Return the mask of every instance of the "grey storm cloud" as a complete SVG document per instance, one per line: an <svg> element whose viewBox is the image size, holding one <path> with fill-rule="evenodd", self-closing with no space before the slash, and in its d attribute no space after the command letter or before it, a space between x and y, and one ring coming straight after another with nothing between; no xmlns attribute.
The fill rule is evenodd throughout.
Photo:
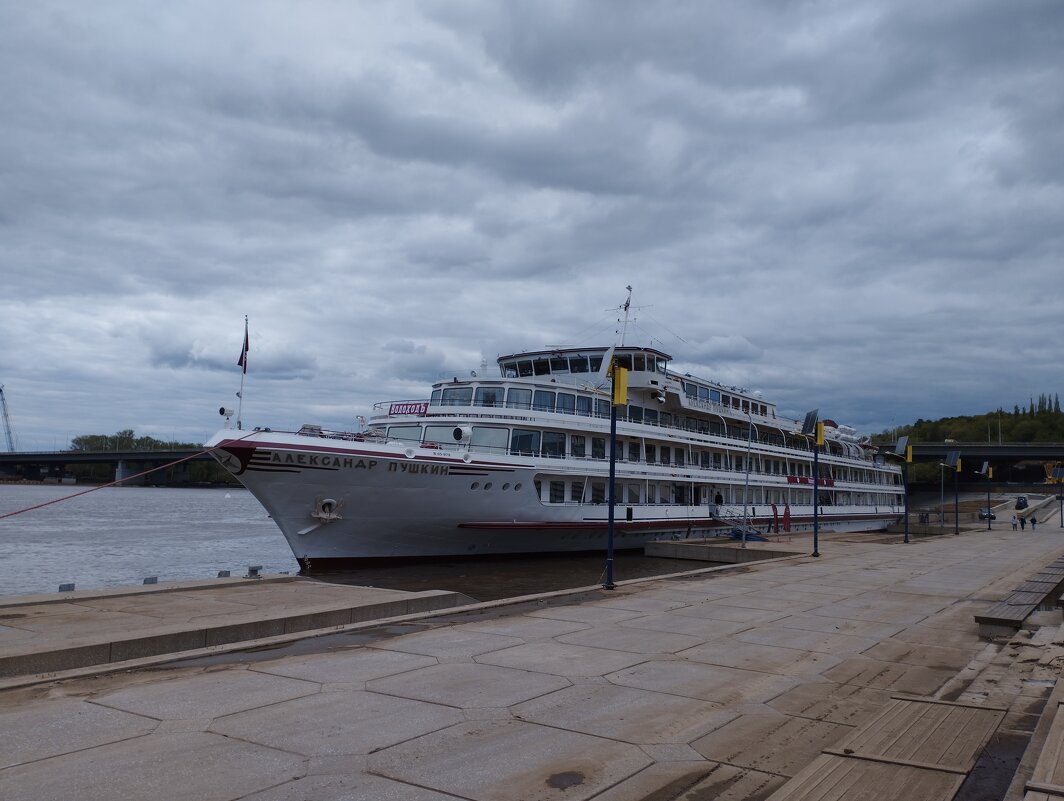
<svg viewBox="0 0 1064 801"><path fill-rule="evenodd" d="M186 2L42 0L0 7L0 84L6 108L0 135L0 376L22 446L126 428L194 439L207 435L241 383L236 363L248 315L252 347L244 391L245 421L274 427L311 421L342 428L383 400L425 397L432 380L492 368L497 354L550 345L610 344L619 337L618 304L636 287L626 338L671 352L677 369L760 391L791 415L819 406L828 416L874 431L914 419L1011 407L1057 387L1059 326L1055 284L1063 252L1064 6L1055 0L1002 4L990 0L670 3L608 0L512 2Z"/></svg>

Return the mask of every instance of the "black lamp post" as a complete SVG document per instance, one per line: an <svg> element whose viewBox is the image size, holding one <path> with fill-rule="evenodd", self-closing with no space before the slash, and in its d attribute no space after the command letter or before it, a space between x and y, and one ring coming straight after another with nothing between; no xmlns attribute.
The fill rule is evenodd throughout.
<svg viewBox="0 0 1064 801"><path fill-rule="evenodd" d="M904 502L904 535L903 542L907 544L910 542L909 535L909 509L908 486L908 465L912 459L912 453L911 448L908 444L908 436L902 436L897 441L894 455L902 457Z"/></svg>
<svg viewBox="0 0 1064 801"><path fill-rule="evenodd" d="M819 533L819 500L818 496L819 478L819 448L823 441L823 424L818 421L818 409L808 412L805 418L802 432L804 436L813 437L813 544L813 557L820 557L818 537Z"/></svg>
<svg viewBox="0 0 1064 801"><path fill-rule="evenodd" d="M950 467L954 469L954 507L955 529L954 534L959 536L959 476L961 469L960 451L954 451L947 454L946 466Z"/></svg>
<svg viewBox="0 0 1064 801"><path fill-rule="evenodd" d="M614 542L616 491L615 483L616 467L616 447L617 405L627 403L627 368L617 367L616 362L612 362L609 370L612 381L612 394L610 408L610 436L609 469L607 546L606 580L602 585L604 589L615 589L613 578L614 556Z"/></svg>

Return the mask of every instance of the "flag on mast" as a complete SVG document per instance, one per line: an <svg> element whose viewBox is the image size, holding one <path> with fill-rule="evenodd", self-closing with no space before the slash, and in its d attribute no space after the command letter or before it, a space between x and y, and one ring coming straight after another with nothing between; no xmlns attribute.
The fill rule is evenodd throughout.
<svg viewBox="0 0 1064 801"><path fill-rule="evenodd" d="M248 320L245 316L245 334L241 353L237 363L237 365L242 367L243 371L243 375L247 373L247 356L249 349Z"/></svg>

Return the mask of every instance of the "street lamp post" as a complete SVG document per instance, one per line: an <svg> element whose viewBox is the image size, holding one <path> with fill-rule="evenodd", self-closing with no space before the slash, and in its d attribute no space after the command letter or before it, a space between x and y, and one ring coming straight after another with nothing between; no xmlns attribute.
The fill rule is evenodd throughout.
<svg viewBox="0 0 1064 801"><path fill-rule="evenodd" d="M818 501L819 473L819 447L824 441L824 433L823 424L818 421L818 409L810 411L806 415L802 432L805 437L813 436L813 550L812 557L819 557L819 505Z"/></svg>
<svg viewBox="0 0 1064 801"><path fill-rule="evenodd" d="M746 545L748 524L748 499L749 483L751 467L751 451L753 426L751 413L748 410L748 439L746 457L746 468L743 498L743 520L741 536L741 548L745 549Z"/></svg>

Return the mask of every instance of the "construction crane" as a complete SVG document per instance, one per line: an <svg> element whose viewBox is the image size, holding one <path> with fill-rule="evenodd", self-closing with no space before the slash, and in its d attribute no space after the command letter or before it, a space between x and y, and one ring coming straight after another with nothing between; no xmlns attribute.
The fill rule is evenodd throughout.
<svg viewBox="0 0 1064 801"><path fill-rule="evenodd" d="M0 385L0 416L2 416L8 452L15 453L15 448L13 436L10 423L6 398L3 392L3 385Z"/></svg>

